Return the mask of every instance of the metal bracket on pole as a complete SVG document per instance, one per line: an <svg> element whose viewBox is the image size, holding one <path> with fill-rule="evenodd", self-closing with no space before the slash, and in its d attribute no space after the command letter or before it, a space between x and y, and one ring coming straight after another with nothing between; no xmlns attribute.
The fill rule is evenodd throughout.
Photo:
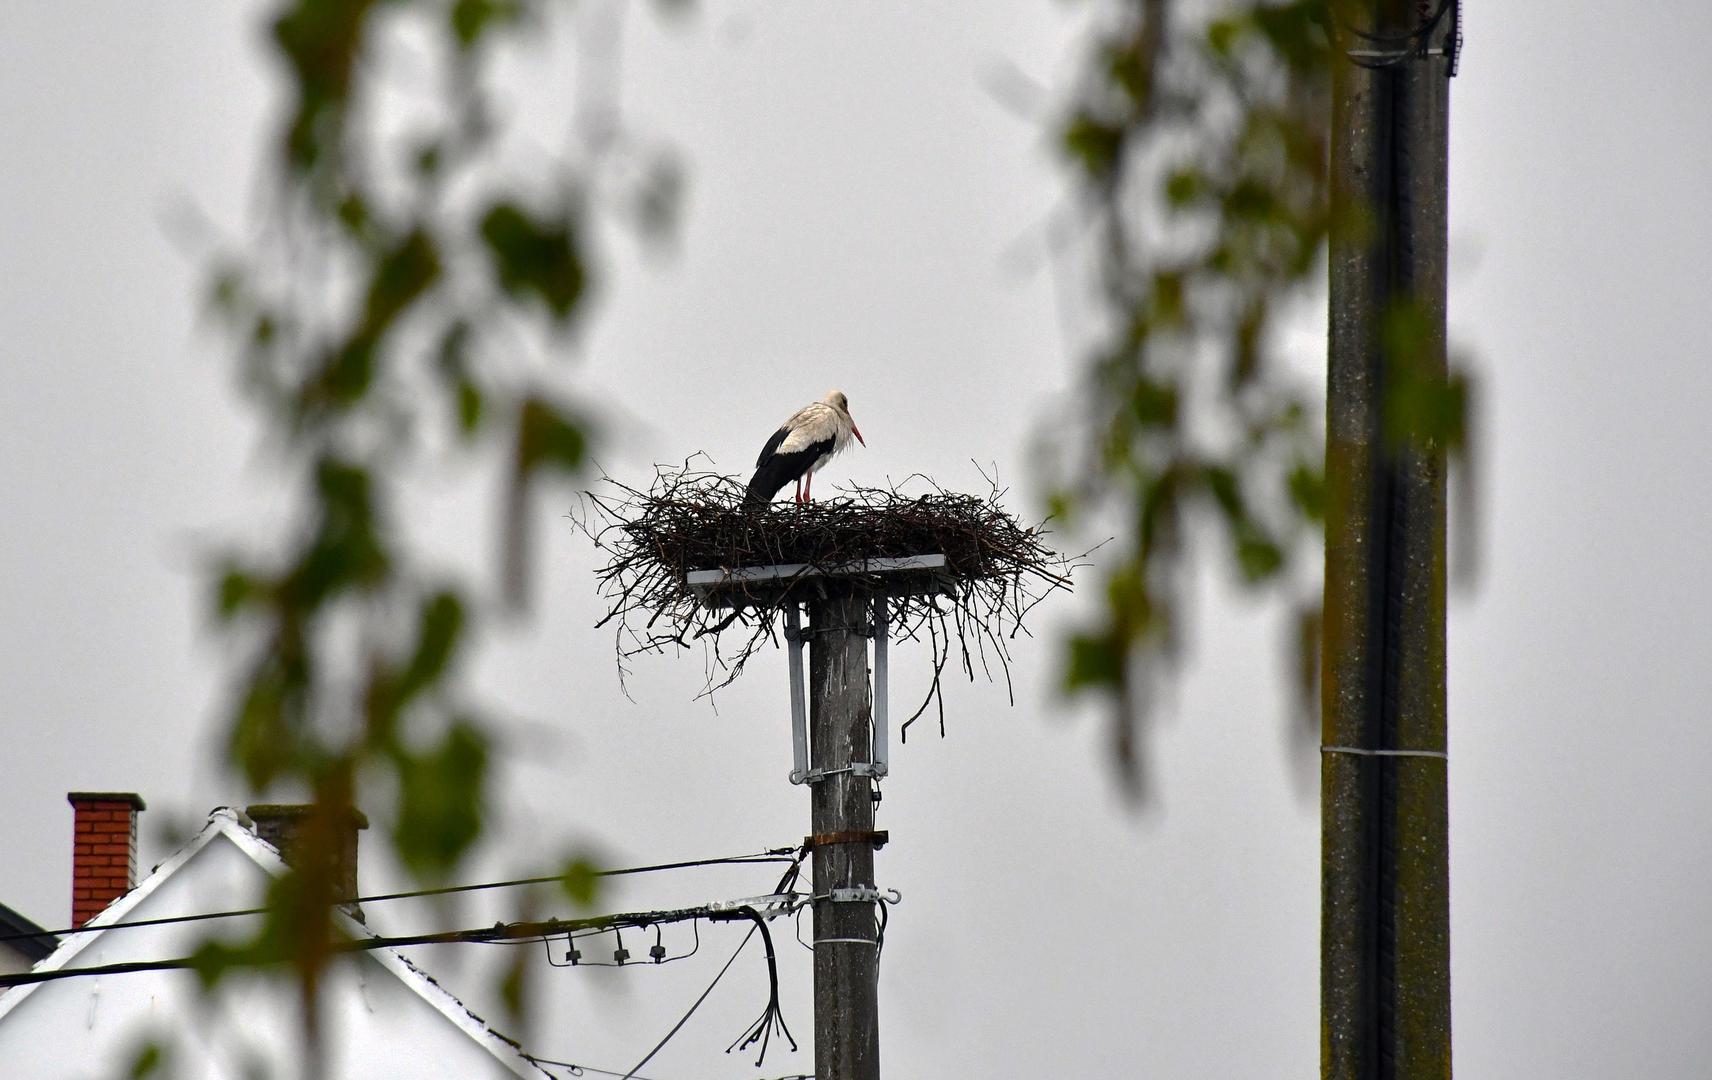
<svg viewBox="0 0 1712 1080"><path fill-rule="evenodd" d="M795 601L785 604L785 636L787 643L790 686L790 698L794 766L789 776L791 784L800 784L809 781L809 755L802 652L804 640L801 628L799 605Z"/></svg>
<svg viewBox="0 0 1712 1080"><path fill-rule="evenodd" d="M889 773L888 723L888 664L887 647L889 632L886 598L882 595L873 600L874 679L873 724L871 761L856 762L838 769L810 769L802 649L812 632L802 630L799 606L793 602L785 604L784 612L790 683L793 748L793 768L788 777L792 784L817 783L831 776L846 773L859 778L885 778Z"/></svg>
<svg viewBox="0 0 1712 1080"><path fill-rule="evenodd" d="M775 893L733 900L711 902L706 906L710 912L719 913L734 911L746 907L754 909L766 919L772 919L792 912L800 902L800 894L788 893Z"/></svg>
<svg viewBox="0 0 1712 1080"><path fill-rule="evenodd" d="M858 886L846 888L832 888L826 893L811 897L815 901L827 901L835 903L876 902L895 904L901 903L901 893L895 889L881 891L869 886Z"/></svg>
<svg viewBox="0 0 1712 1080"><path fill-rule="evenodd" d="M873 744L871 757L875 776L884 778L889 770L888 727L888 645L889 635L887 597L880 595L873 599L874 657Z"/></svg>

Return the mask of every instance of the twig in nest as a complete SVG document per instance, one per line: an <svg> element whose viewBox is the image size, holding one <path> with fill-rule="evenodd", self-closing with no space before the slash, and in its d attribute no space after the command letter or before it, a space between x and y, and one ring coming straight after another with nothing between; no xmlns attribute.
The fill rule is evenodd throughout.
<svg viewBox="0 0 1712 1080"><path fill-rule="evenodd" d="M1026 631L1023 620L1046 595L1071 588L1071 576L1083 557L1063 557L1046 546L1044 524L1026 528L1000 504L1006 492L989 476L990 491L980 496L947 491L926 477L915 476L887 489L851 485L827 502L746 507L742 482L696 467L700 454L677 466L658 466L646 491L606 476L595 490L586 492L572 520L608 558L597 571L598 587L608 609L596 626L613 626L621 682L632 656L702 643L707 655L706 696L736 681L749 658L776 637L782 590L766 593L733 584L736 604L729 609L707 607L686 580L692 571L802 564L818 574L836 574L858 592L873 582L838 570L870 560L938 554L946 558L938 592L886 597L891 633L900 640L929 640L933 679L920 708L900 727L902 733L937 700L943 735L942 674L954 655L971 681L978 667L991 680L995 660L1010 690L1009 642Z"/></svg>

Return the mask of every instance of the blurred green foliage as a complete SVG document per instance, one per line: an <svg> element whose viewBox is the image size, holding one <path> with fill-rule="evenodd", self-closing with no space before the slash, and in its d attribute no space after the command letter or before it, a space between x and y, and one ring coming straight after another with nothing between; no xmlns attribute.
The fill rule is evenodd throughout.
<svg viewBox="0 0 1712 1080"><path fill-rule="evenodd" d="M1316 605L1289 569L1312 545L1324 504L1317 388L1291 370L1280 353L1279 328L1293 306L1321 286L1328 226L1329 45L1323 0L1230 4L1208 9L1164 0L1106 4L1075 103L1062 127L1062 148L1094 227L1093 246L1107 327L1087 365L1079 438L1055 491L1055 513L1114 524L1122 545L1106 573L1104 606L1068 643L1064 681L1071 693L1102 693L1114 699L1111 751L1131 787L1141 783L1137 726L1146 715L1152 681L1175 660L1192 566L1190 541L1221 535L1232 574L1245 584L1291 593L1301 627L1311 628Z"/></svg>
<svg viewBox="0 0 1712 1080"><path fill-rule="evenodd" d="M400 862L426 883L451 876L482 837L495 735L486 710L461 679L463 661L485 620L523 605L529 590L527 527L536 484L583 467L591 430L567 403L551 356L581 321L595 277L589 238L601 200L638 208L647 230L670 224L677 174L663 155L612 173L641 178L614 192L600 187L600 155L648 155L631 141L604 140L571 164L508 172L490 87L501 51L523 45L557 9L541 0L274 0L264 14L287 90L264 172L272 188L255 234L211 260L209 300L225 331L265 443L286 472L291 497L283 525L263 541L231 545L209 559L210 610L237 653L225 738L232 764L255 792L310 800L304 858L270 893L266 925L248 942L204 945L196 968L211 987L234 967L285 967L301 980L307 1034L315 1033L314 989L330 953L337 886L330 857L349 807L359 803L383 821ZM397 511L402 488L421 465L448 466L451 455L497 473L500 573L463 573L437 566ZM400 111L386 58L403 41L433 73ZM565 897L584 906L595 901L598 879L586 861L566 858Z"/></svg>
<svg viewBox="0 0 1712 1080"><path fill-rule="evenodd" d="M1062 151L1090 221L1105 326L1086 367L1077 437L1054 489L1054 513L1115 528L1121 544L1105 575L1105 604L1066 644L1064 682L1068 692L1105 694L1113 701L1112 755L1132 792L1141 785L1139 735L1156 683L1178 661L1195 544L1217 537L1236 581L1281 596L1291 609L1296 712L1317 724L1319 595L1311 563L1325 514L1323 387L1284 351L1283 330L1324 287L1326 245L1334 223L1359 227L1373 208L1332 205L1330 193L1330 88L1336 24L1328 0L1270 0L1198 6L1169 0L1112 0L1104 5L1079 91L1060 129ZM1420 311L1388 311L1386 350L1397 376L1386 390L1390 430L1464 447L1467 389L1461 374L1447 380L1408 360L1425 339Z"/></svg>

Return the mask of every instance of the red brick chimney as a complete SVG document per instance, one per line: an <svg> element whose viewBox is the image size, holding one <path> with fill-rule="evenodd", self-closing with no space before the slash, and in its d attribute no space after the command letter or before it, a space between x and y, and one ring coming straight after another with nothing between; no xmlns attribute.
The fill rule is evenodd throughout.
<svg viewBox="0 0 1712 1080"><path fill-rule="evenodd" d="M133 887L136 881L136 816L146 805L135 792L70 792L67 797L74 810L74 841L71 926L80 927Z"/></svg>

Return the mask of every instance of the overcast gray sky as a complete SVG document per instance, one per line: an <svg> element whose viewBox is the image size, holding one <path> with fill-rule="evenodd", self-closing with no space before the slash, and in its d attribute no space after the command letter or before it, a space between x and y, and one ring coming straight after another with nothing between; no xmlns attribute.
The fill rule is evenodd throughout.
<svg viewBox="0 0 1712 1080"><path fill-rule="evenodd" d="M1479 588L1451 605L1453 1014L1458 1067L1465 1076L1702 1076L1712 1050L1712 936L1703 916L1712 885L1708 510L1704 437L1712 386L1705 350L1712 69L1680 58L1712 33L1712 10L1699 4L1530 3L1468 4L1463 72L1453 86L1451 327L1479 377L1483 513ZM273 83L258 46L254 5L0 3L0 661L0 900L51 926L67 919L71 789L135 789L146 797L144 863L166 855L158 827L245 797L215 766L209 733L220 673L193 584L196 552L266 516L273 504L219 347L196 318L198 246L169 227L187 205L234 231L254 204L253 171ZM835 384L846 390L870 446L839 460L826 479L931 473L953 486L979 482L969 458L995 462L1028 510L1026 441L1075 370L1051 276L1007 271L1001 255L1062 198L1063 184L1037 126L982 88L1000 63L1060 89L1076 63L1078 5L1038 2L906 4L708 0L686 21L627 20L620 99L629 124L678 147L690 178L683 239L669 258L613 243L603 304L565 384L621 405L603 462L625 476L698 449L738 472L781 416ZM882 966L882 1046L888 1076L1312 1076L1317 1058L1318 815L1286 746L1277 613L1229 593L1209 573L1194 630L1195 656L1151 740L1154 808L1124 810L1101 762L1098 719L1054 698L1050 636L1018 649L1018 706L986 684L949 689L948 734L895 747L878 884L901 890ZM628 702L619 692L590 574L592 555L548 500L541 508L537 618L485 644L477 679L513 713L496 792L501 840L469 875L536 870L573 837L596 838L615 861L691 857L789 843L806 831L806 796L790 786L783 661L767 656L713 710L695 701L699 659L642 661ZM550 1008L531 1042L541 1053L623 1070L665 1031L736 942L709 938L703 957L655 972L542 974ZM757 1075L721 1049L759 1010L763 980L752 956L647 1072L662 1079ZM568 34L557 32L517 65L526 121L545 147L562 144L576 68ZM479 559L492 539L461 486L413 505L413 521L449 553ZM609 900L628 907L765 891L765 873L629 884ZM785 949L786 1019L809 1035L807 952ZM492 906L376 917L383 927L498 917ZM454 949L428 962L477 1003L476 967ZM925 658L906 648L895 659L900 703L924 686ZM370 843L364 887L387 888L397 873ZM806 1051L769 1057L765 1076L813 1068Z"/></svg>

